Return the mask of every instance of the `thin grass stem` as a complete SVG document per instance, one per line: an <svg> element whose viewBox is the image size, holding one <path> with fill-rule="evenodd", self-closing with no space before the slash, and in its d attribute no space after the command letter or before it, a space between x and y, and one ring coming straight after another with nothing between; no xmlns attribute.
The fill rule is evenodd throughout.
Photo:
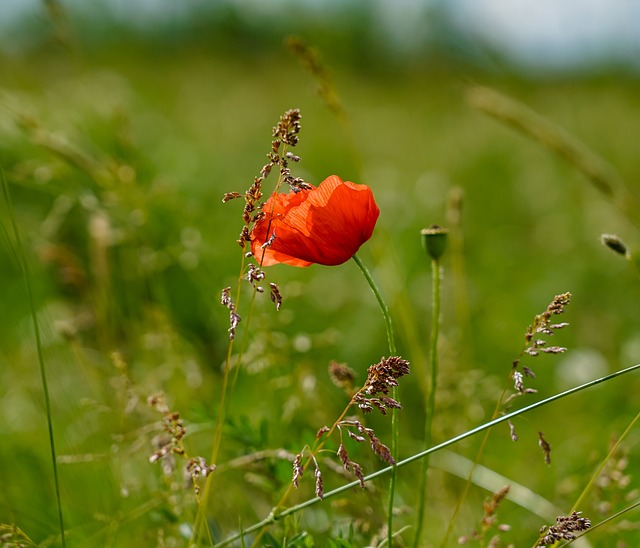
<svg viewBox="0 0 640 548"><path fill-rule="evenodd" d="M317 439L313 446L310 450L310 454L303 467L303 474L307 470L318 454L323 448L327 441L344 418L354 402L353 397L331 427L321 439ZM285 492L277 504L271 511L270 516L275 516L279 508L283 506L293 490L294 486L291 482ZM265 520L262 524L254 530L261 529L251 545L255 547L266 530L266 527L273 522Z"/></svg>
<svg viewBox="0 0 640 548"><path fill-rule="evenodd" d="M228 404L228 400L227 396L228 392L231 364L232 353L234 344L234 338L229 338L223 374L223 379L220 398L214 432L210 464L214 464L217 460L220 448L222 436L222 430ZM214 545L213 540L206 521L205 512L215 473L207 476L204 487L202 498L200 499L192 536L191 541L196 540L196 545L198 545L198 540L203 526L206 526L207 533L211 545ZM236 290L235 303L237 308L241 297L241 282L245 266L245 257L243 252L240 267L240 271ZM232 384L235 385L235 378Z"/></svg>
<svg viewBox="0 0 640 548"><path fill-rule="evenodd" d="M485 433L476 454L473 464L461 493L457 500L453 513L449 521L444 537L440 546L446 547L453 530L458 516L470 488L475 470L483 454L490 435L490 428ZM514 360L513 365L506 380L501 394L496 404L492 417L493 420L500 414L505 402L505 397L507 393L509 385L513 378L514 371L522 356L524 356L530 343L530 339L525 336L525 343L519 354L518 359ZM566 296L570 297L570 293L560 296L556 296L556 298ZM528 329L534 329L531 325ZM534 322L538 321L539 315Z"/></svg>
<svg viewBox="0 0 640 548"><path fill-rule="evenodd" d="M484 451L490 435L491 428L488 428L485 433L482 439L479 447L476 453L473 463L462 491L458 498L452 515L449 521L445 535L440 546L444 548L447 544L452 532L463 503L466 498L472 482L473 475ZM505 385L492 416L494 420L498 415L507 390L507 385Z"/></svg>
<svg viewBox="0 0 640 548"><path fill-rule="evenodd" d="M386 467L363 478L364 483L388 474L397 469L424 458L429 455L509 420L587 389L621 376L640 370L640 363L582 384L496 418L430 448L415 454L398 462L393 466ZM359 479L323 494L323 499L315 497L290 508L279 513L272 511L270 515L260 522L251 526L219 543L216 547L221 548L230 544L246 535L264 528L304 509L349 490L360 485Z"/></svg>
<svg viewBox="0 0 640 548"><path fill-rule="evenodd" d="M39 323L37 318L37 314L27 257L22 244L9 190L4 174L4 170L0 169L0 175L4 196L8 209L16 246L16 254L19 260L23 273L33 326L45 406L50 451L53 473L58 519L62 548L66 547L65 529L62 509L58 469L50 397Z"/></svg>
<svg viewBox="0 0 640 548"><path fill-rule="evenodd" d="M572 511L574 511L578 509L585 497L594 484L597 479L600 475L605 465L611 458L622 442L633 427L640 418L640 411L632 420L619 438L595 471L573 506Z"/></svg>
<svg viewBox="0 0 640 548"><path fill-rule="evenodd" d="M367 281L381 309L385 323L388 342L389 351L391 355L395 355L397 351L396 348L392 321L389 309L384 300L379 289L369 271L357 254L354 254L353 259L360 269Z"/></svg>
<svg viewBox="0 0 640 548"><path fill-rule="evenodd" d="M242 342L238 356L235 374L230 381L230 377L232 354L234 343L234 338L230 337L227 348L220 399L214 433L210 463L214 465L218 458L222 439L222 431L229 403L229 396L234 390L249 332L249 326L258 289L254 288L243 332ZM210 474L207 479L199 506L191 541L196 538L196 546L204 521L211 546L215 544L205 518L207 502L215 474ZM236 291L235 301L236 311L239 307L242 291L242 282L245 268L246 256L243 249ZM277 193L284 179L281 172L273 192ZM262 256L258 260L260 267L262 265L267 248L263 248ZM285 143L282 154L286 154L287 147ZM267 228L269 234L271 220Z"/></svg>
<svg viewBox="0 0 640 548"><path fill-rule="evenodd" d="M565 160L583 173L588 180L607 198L612 201L631 222L640 228L640 222L637 215L638 207L636 198L615 169L586 145L564 130L522 104L490 88L478 86L473 86L468 89L467 97L470 104L475 108L493 117L504 124L513 127L536 141Z"/></svg>
<svg viewBox="0 0 640 548"><path fill-rule="evenodd" d="M438 259L434 258L431 263L432 271L432 320L429 361L430 373L430 384L426 409L424 439L425 450L432 445L432 431L437 383L438 365L437 354L440 318L441 292L440 288L441 280L440 264ZM426 502L427 480L427 474L429 466L429 455L422 462L419 484L419 495L415 536L413 544L414 548L419 547L424 521L424 514Z"/></svg>

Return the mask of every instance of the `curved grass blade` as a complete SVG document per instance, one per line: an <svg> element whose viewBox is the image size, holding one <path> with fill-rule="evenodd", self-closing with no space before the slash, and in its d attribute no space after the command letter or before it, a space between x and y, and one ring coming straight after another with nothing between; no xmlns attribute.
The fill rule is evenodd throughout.
<svg viewBox="0 0 640 548"><path fill-rule="evenodd" d="M0 166L0 178L15 242L15 252L22 269L30 310L33 326L44 399L48 430L49 442L55 488L57 509L62 548L66 548L65 530L61 504L61 499L52 416L48 384L40 331L27 259L22 244L8 186L2 169Z"/></svg>
<svg viewBox="0 0 640 548"><path fill-rule="evenodd" d="M480 425L448 440L398 462L393 466L389 466L364 477L364 481L367 482L390 473L394 470L405 466L452 445L503 422L511 420L515 417L529 412L546 405L620 376L625 375L640 369L640 363L634 365L580 385L549 397ZM360 481L358 480L324 493L323 499L316 497L276 514L272 514L260 522L246 529L241 533L236 534L217 544L217 548L229 545L243 536L259 530L264 527L277 522L288 516L360 485Z"/></svg>

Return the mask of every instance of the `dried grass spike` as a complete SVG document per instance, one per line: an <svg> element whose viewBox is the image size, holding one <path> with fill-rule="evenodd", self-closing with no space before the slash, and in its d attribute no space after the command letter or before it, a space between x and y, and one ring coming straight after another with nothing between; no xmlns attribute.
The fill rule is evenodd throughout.
<svg viewBox="0 0 640 548"><path fill-rule="evenodd" d="M348 454L343 444L341 442L338 448L337 453L337 454L344 468L347 472L351 471L350 460L349 462Z"/></svg>
<svg viewBox="0 0 640 548"><path fill-rule="evenodd" d="M228 192L224 194L222 201L224 203L234 199L241 198L242 194L239 193L234 191L235 192Z"/></svg>
<svg viewBox="0 0 640 548"><path fill-rule="evenodd" d="M351 462L352 469L354 474L358 479L360 483L361 488L365 489L364 475L361 467L358 463L354 462Z"/></svg>
<svg viewBox="0 0 640 548"><path fill-rule="evenodd" d="M354 440L360 443L366 441L366 438L358 435L351 431L347 431L349 437Z"/></svg>
<svg viewBox="0 0 640 548"><path fill-rule="evenodd" d="M591 522L589 518L582 517L582 512L574 511L568 516L557 516L555 525L549 526L543 526L540 530L540 538L536 546L541 547L552 545L561 540L572 540L576 538L576 532L580 532L585 531L591 527Z"/></svg>
<svg viewBox="0 0 640 548"><path fill-rule="evenodd" d="M511 421L508 421L508 425L510 430L510 434L511 440L515 442L519 439L516 433L515 428L515 427Z"/></svg>
<svg viewBox="0 0 640 548"><path fill-rule="evenodd" d="M544 459L546 464L551 464L551 460L550 456L551 450L551 445L545 440L542 432L538 432L539 438L539 445L542 450L544 454Z"/></svg>
<svg viewBox="0 0 640 548"><path fill-rule="evenodd" d="M295 456L293 463L293 475L292 482L297 489L299 486L299 481L302 476L304 472L304 468L301 463L302 458L303 454L301 452Z"/></svg>
<svg viewBox="0 0 640 548"><path fill-rule="evenodd" d="M332 361L329 365L329 375L334 384L348 392L352 392L354 381L356 376L356 372L345 364Z"/></svg>
<svg viewBox="0 0 640 548"><path fill-rule="evenodd" d="M279 311L282 305L283 300L278 286L274 283L269 283L271 301L276 304L276 310Z"/></svg>
<svg viewBox="0 0 640 548"><path fill-rule="evenodd" d="M382 358L380 362L369 367L367 379L362 388L354 395L353 400L365 414L369 412L375 407L385 414L387 409L401 408L400 403L391 398L387 397L391 388L398 385L397 379L409 373L409 362L397 356L392 356L388 358Z"/></svg>
<svg viewBox="0 0 640 548"><path fill-rule="evenodd" d="M391 453L388 447L385 445L376 437L371 429L366 429L370 441L370 445L373 452L386 462L392 465L397 464Z"/></svg>
<svg viewBox="0 0 640 548"><path fill-rule="evenodd" d="M316 496L322 500L324 498L324 494L323 485L322 475L319 469L320 468L316 468L314 472L315 478L316 478L315 485L315 492Z"/></svg>

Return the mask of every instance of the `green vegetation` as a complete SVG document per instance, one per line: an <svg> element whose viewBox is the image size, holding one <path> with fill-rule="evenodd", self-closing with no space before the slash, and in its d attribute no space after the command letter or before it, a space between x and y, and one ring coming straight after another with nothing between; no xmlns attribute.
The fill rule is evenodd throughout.
<svg viewBox="0 0 640 548"><path fill-rule="evenodd" d="M293 173L316 185L331 173L372 187L381 213L374 235L358 254L377 282L393 317L398 354L411 362L411 373L399 382L399 461L424 450L425 411L430 376L431 261L422 248L420 230L433 223L450 228L449 244L443 257L437 388L431 438L434 446L490 420L524 340L525 330L556 296L571 291L572 300L560 320L570 324L547 341L569 349L563 354L521 358L537 375L525 384L539 391L513 401L514 409L640 362L640 281L634 255L640 247L640 215L632 197L640 195L638 151L639 80L614 74L578 79L533 80L508 74L494 75L432 58L401 63L359 63L356 50L344 56L329 47L323 56L340 109L329 109L316 91L320 83L281 42L284 32L255 49L233 35L212 47L199 40L162 49L130 41L112 48L84 47L74 41L0 58L0 163L13 206L4 198L0 210L0 424L0 523L16 526L37 545L60 545L60 531L38 350L46 368L64 524L68 546L184 546L191 537L198 509L193 487L183 477L181 458L148 461L162 443L161 414L147 405L147 398L162 391L169 410L179 412L187 433L182 441L189 455L210 458L228 345L229 310L219 304L222 288L236 287L242 252L235 242L242 227L242 203L221 203L224 192L245 192L266 161L273 127L285 109L300 108L303 122ZM245 282L234 356L242 350L241 367L231 369L229 399L206 513L211 537L218 542L263 520L291 483L292 461L323 425L332 426L350 400L326 372L333 359L356 370L355 388L365 383L367 368L389 354L384 318L356 263L336 267L267 267L268 281L278 283L284 304L277 313L267 294L257 296L245 331L252 288ZM631 429L608 460L609 451L637 414L638 373L630 373L519 416L512 421L520 441L513 442L504 423L492 429L448 543L482 528L483 501L510 483L512 499L499 500L498 521L512 527L500 535L506 545L533 546L541 527L570 512L595 471L604 463L602 475L577 507L595 524L638 501L638 429ZM291 515L265 531L260 541L269 546L363 546L386 540L389 477L384 476ZM423 528L425 546L441 544L483 435L469 437L430 458ZM394 526L398 545L411 545L417 520L419 461L397 469ZM597 528L586 537L595 546L634 545L639 537L636 510ZM325 493L352 481L332 452L319 454ZM345 441L350 456L368 474L387 466L367 445ZM391 419L377 412L357 417L391 448ZM508 100L476 85L496 89L550 121L537 133L539 118L511 103L521 123L498 107ZM306 473L285 507L314 497L313 473ZM629 250L629 261L601 244L601 234L617 234ZM556 125L586 146L573 155L556 140ZM21 257L26 260L41 341L38 349ZM551 465L546 464L538 432L551 444ZM605 179L584 176L593 160ZM275 171L263 186L270 193L277 178ZM330 439L325 448L337 450L338 439Z"/></svg>

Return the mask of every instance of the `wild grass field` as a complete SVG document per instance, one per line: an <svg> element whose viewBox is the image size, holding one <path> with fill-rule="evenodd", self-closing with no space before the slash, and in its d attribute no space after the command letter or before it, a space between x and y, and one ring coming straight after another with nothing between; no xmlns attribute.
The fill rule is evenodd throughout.
<svg viewBox="0 0 640 548"><path fill-rule="evenodd" d="M334 424L351 398L327 373L333 360L356 371L355 390L367 380L367 368L389 354L385 323L376 299L354 261L337 266L265 266L266 280L277 284L283 300L281 309L238 277L243 254L236 242L242 226L242 199L221 203L225 192L245 193L267 161L274 127L285 110L299 108L303 118L292 173L315 186L331 174L371 187L381 212L372 237L358 252L391 310L398 355L410 362L411 372L398 380L401 409L387 414L350 412L392 448L392 414L398 422L397 462L425 450L425 411L431 385L432 261L421 245L420 230L434 223L449 229L447 248L437 266L442 275L437 381L431 438L433 446L489 421L500 399L515 391L512 371L515 358L536 373L524 383L537 391L512 400L511 411L640 362L639 212L640 164L638 157L640 86L636 77L619 73L534 79L502 71L492 73L437 60L371 64L319 51L327 73L312 75L292 52L278 42L259 50L228 44L228 48L116 46L104 49L52 47L0 57L0 161L4 192L1 204L0 455L0 536L7 545L62 545L43 382L46 376L62 517L68 546L159 546L216 545L266 518L290 486L295 455L314 443L318 429ZM450 534L446 532L485 434L479 432L430 456L422 536L414 542L420 497L421 459L397 469L393 517L394 546L454 546L463 535L474 545L535 546L542 527L577 508L595 525L638 502L638 372L630 372L513 418L517 443L504 422L491 429ZM387 538L389 473L293 513L232 546L382 546ZM201 456L217 468L196 494L184 467L188 459L172 452L152 463L149 457L167 442L160 413L146 399L163 392L169 424L182 420L187 434L179 440L189 457ZM543 339L567 352L522 356L526 330L557 296L570 291L572 300L558 320L570 324ZM589 530L577 546L632 547L640 542L636 509ZM325 494L357 478L342 468L335 434L316 456ZM240 284L239 325L231 354L226 413L219 413L229 341L229 310L219 303L222 289ZM345 438L345 447L366 475L388 466L365 444ZM310 468L279 510L314 499L317 489ZM627 257L603 245L602 234L616 235L627 247ZM512 489L494 512L485 501L508 484ZM262 185L267 198L279 177L276 167ZM216 430L220 435L220 452L210 461ZM541 438L551 445L549 465Z"/></svg>

